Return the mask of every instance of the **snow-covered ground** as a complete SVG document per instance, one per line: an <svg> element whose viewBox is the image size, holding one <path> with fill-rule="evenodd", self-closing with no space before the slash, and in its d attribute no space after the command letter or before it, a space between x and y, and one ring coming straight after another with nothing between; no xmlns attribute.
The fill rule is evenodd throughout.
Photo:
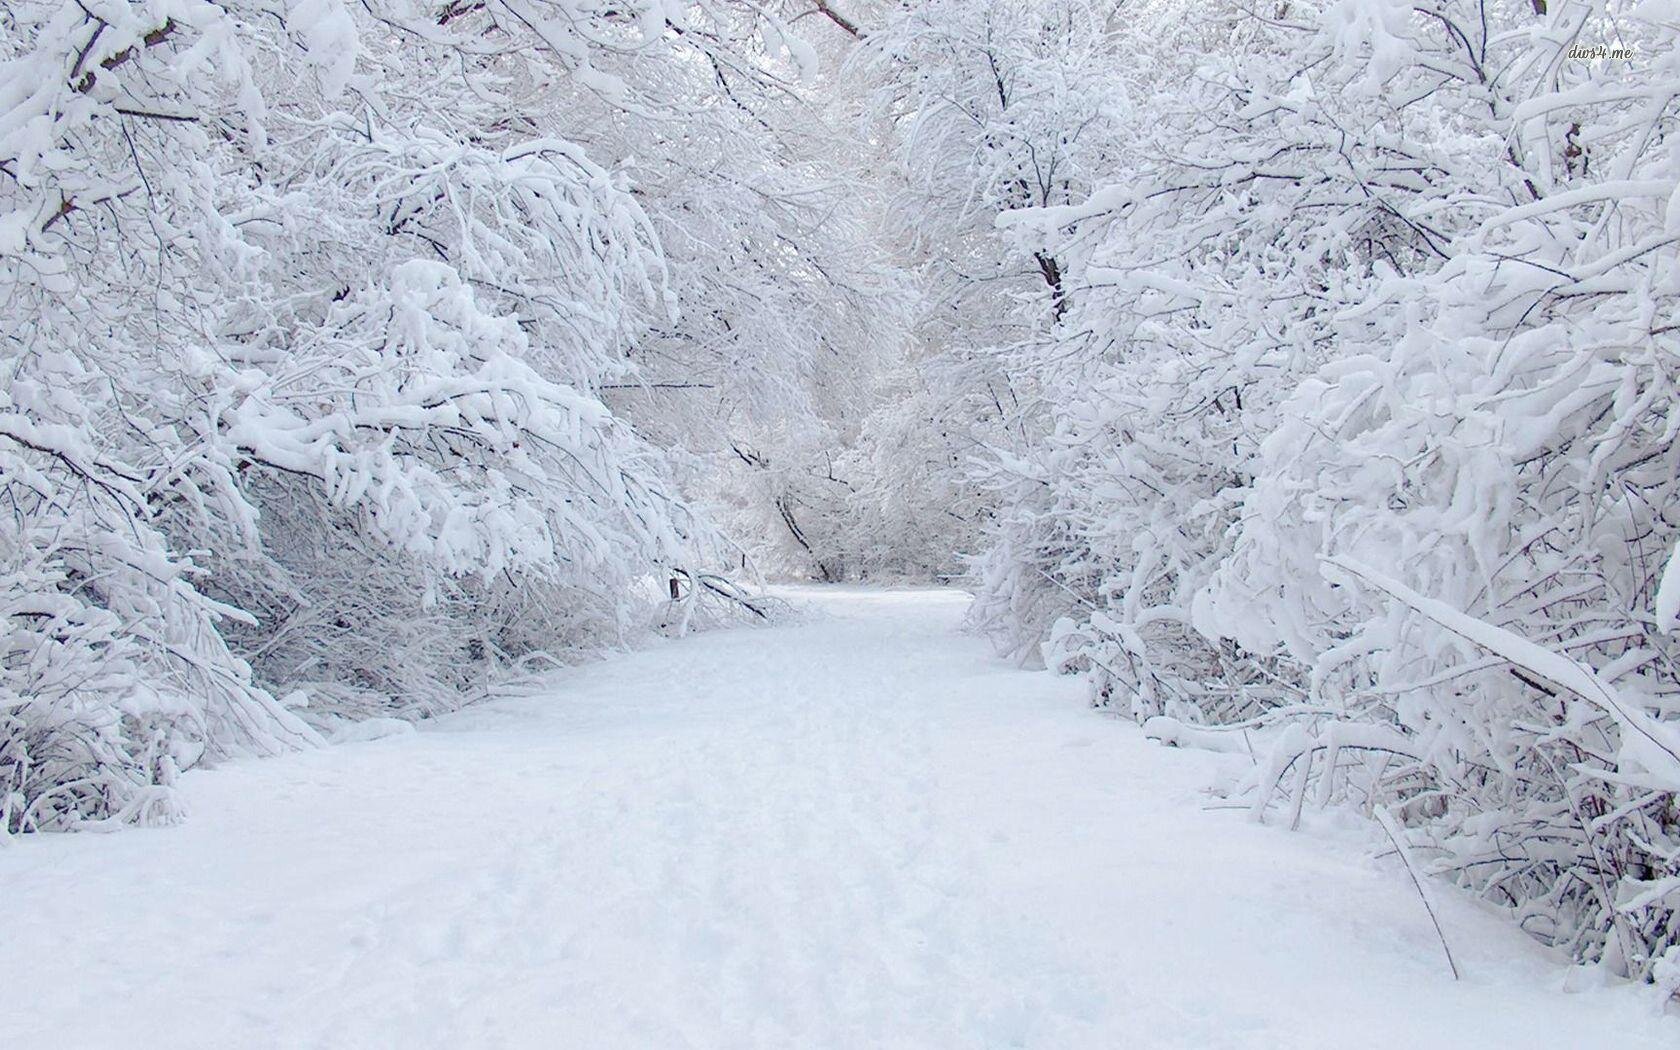
<svg viewBox="0 0 1680 1050"><path fill-rule="evenodd" d="M488 703L411 733L188 775L189 823L165 830L35 837L0 848L0 1045L19 1048L488 1047L1093 1047L1597 1047L1680 1046L1680 1020L1660 1016L1649 991L1621 986L1565 993L1565 971L1505 922L1443 888L1444 919L1467 977L1452 983L1420 901L1397 865L1369 860L1366 841L1349 829L1289 833L1206 807L1213 756L1163 748L1083 705L1078 683L1002 665L956 628L966 597L953 591L796 591L821 611L802 625L705 634L567 673L541 694Z"/></svg>

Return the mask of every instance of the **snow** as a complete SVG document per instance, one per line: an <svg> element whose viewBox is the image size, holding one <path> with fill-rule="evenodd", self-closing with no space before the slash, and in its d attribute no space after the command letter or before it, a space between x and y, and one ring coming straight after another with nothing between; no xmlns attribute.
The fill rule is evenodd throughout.
<svg viewBox="0 0 1680 1050"><path fill-rule="evenodd" d="M416 732L187 773L187 823L114 835L26 836L0 849L0 987L9 988L5 1041L13 1046L332 1047L1560 1047L1673 1047L1679 1032L1646 990L1618 984L1565 994L1566 970L1505 920L1440 885L1441 918L1466 979L1452 982L1427 915L1397 860L1371 860L1381 832L1322 815L1294 834L1212 806L1204 788L1233 757L1168 748L1084 705L1078 681L1011 667L957 628L967 597L957 591L812 588L785 592L818 612L790 626L708 633L563 673L537 690L441 717Z"/></svg>
<svg viewBox="0 0 1680 1050"><path fill-rule="evenodd" d="M1664 791L1680 784L1680 731L1621 700L1616 691L1588 666L1540 646L1516 634L1468 616L1435 599L1428 598L1346 557L1327 558L1325 562L1377 587L1456 634L1541 677L1556 682L1615 718L1624 731L1620 767L1642 767L1659 777Z"/></svg>
<svg viewBox="0 0 1680 1050"><path fill-rule="evenodd" d="M1654 611L1658 630L1671 634L1680 622L1680 546L1669 556L1655 596ZM1675 212L1680 215L1680 208Z"/></svg>

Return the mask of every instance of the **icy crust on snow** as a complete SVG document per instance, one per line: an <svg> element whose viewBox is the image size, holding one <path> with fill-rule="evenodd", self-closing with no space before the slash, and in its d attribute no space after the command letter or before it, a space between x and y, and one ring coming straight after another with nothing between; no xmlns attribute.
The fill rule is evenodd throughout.
<svg viewBox="0 0 1680 1050"><path fill-rule="evenodd" d="M6 1038L19 1047L612 1048L1391 1048L1668 1048L1680 1041L1680 1019L1662 1016L1650 991L1561 966L1508 922L1439 885L1440 915L1465 979L1452 981L1420 899L1370 824L1309 811L1297 835L1212 808L1204 785L1249 758L1158 746L1132 726L1088 708L1075 680L1016 669L956 630L967 596L949 591L788 591L811 619L766 630L712 632L559 674L541 692L476 706L407 735L188 773L181 782L194 819L178 827L108 836L33 837L0 850L0 985L29 992L9 999Z"/></svg>

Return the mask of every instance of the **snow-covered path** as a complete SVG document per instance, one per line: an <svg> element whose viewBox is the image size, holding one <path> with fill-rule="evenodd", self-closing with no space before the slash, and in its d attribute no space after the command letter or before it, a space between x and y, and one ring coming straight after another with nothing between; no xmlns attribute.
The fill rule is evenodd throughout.
<svg viewBox="0 0 1680 1050"><path fill-rule="evenodd" d="M1452 984L1422 909L1402 874L1369 860L1348 832L1291 834L1205 808L1210 756L1164 749L1081 704L1076 683L1008 668L955 629L965 598L955 592L808 590L826 616L795 627L711 633L567 673L542 695L487 703L413 734L188 775L189 823L161 831L33 838L0 850L0 1046L21 1048L942 1047L1671 1047L1680 1044L1680 1021L1657 1016L1649 993L1623 988L1563 994L1560 971L1513 929L1456 897L1444 909L1468 979Z"/></svg>

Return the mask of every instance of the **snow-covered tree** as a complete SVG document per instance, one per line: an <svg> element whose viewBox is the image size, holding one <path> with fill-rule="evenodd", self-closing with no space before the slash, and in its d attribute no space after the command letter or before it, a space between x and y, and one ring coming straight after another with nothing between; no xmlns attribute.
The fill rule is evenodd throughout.
<svg viewBox="0 0 1680 1050"><path fill-rule="evenodd" d="M1120 154L1111 105L1121 73L1114 48L1122 21L1110 7L1071 0L987 0L976 2L941 1L892 9L863 24L862 39L846 68L858 84L851 99L873 140L883 144L876 181L891 200L893 221L883 232L915 267L919 301L906 350L890 363L884 398L865 424L846 463L855 491L845 505L858 527L857 564L893 575L929 577L955 572L993 513L994 495L965 481L972 463L991 449L1017 449L1043 418L1035 374L1011 367L1007 351L1043 330L1067 308L1065 261L1042 247L1000 237L994 225L998 214L1018 208L1063 206L1083 198Z"/></svg>
<svg viewBox="0 0 1680 1050"><path fill-rule="evenodd" d="M451 706L504 663L615 636L673 573L705 554L664 455L604 406L603 388L636 379L635 340L677 314L659 234L624 172L601 166L565 124L582 94L634 111L644 100L630 76L750 57L716 26L747 23L751 11L669 4L407 2L364 4L107 0L83 5L27 3L8 10L0 91L0 290L6 304L3 458L6 646L0 789L8 830L165 815L160 785L199 756L271 751L306 742L341 716Z"/></svg>
<svg viewBox="0 0 1680 1050"><path fill-rule="evenodd" d="M1373 20L1342 42L1386 59L1414 92L1457 93L1479 136L1434 136L1479 147L1437 164L1442 264L1421 273L1396 267L1336 320L1338 355L1294 391L1264 443L1230 558L1204 603L1207 626L1260 651L1283 651L1309 668L1306 703L1326 709L1311 725L1320 742L1346 721L1395 725L1381 772L1365 761L1319 766L1326 778L1405 803L1422 839L1439 851L1438 867L1515 910L1525 927L1579 955L1643 977L1675 943L1680 730L1674 725L1675 651L1653 611L1659 578L1676 541L1676 311L1674 198L1680 162L1670 143L1680 71L1673 58L1676 23L1657 9L1558 3L1541 13L1515 6L1482 27L1476 9L1447 7L1413 23ZM1571 48L1610 39L1648 59L1604 64L1570 59Z"/></svg>
<svg viewBox="0 0 1680 1050"><path fill-rule="evenodd" d="M999 451L982 475L1003 494L975 617L1014 648L1044 643L1053 662L1090 673L1097 695L1149 715L1259 729L1273 752L1255 773L1258 806L1285 788L1399 807L1417 842L1436 849L1437 868L1514 910L1525 927L1576 954L1643 977L1673 945L1676 881L1672 649L1653 611L1659 576L1675 543L1672 198L1675 191L1673 20L1658 9L1564 3L1402 5L1349 0L1258 13L1236 8L1170 10L1144 34L1181 42L1122 99L1131 150L1109 186L1067 206L1020 209L999 220L1009 236L1062 262L1065 304L1053 328L1012 348L1009 368L1038 382L1048 422L1019 447ZM1604 39L1646 57L1637 63L1582 60L1570 48Z"/></svg>

